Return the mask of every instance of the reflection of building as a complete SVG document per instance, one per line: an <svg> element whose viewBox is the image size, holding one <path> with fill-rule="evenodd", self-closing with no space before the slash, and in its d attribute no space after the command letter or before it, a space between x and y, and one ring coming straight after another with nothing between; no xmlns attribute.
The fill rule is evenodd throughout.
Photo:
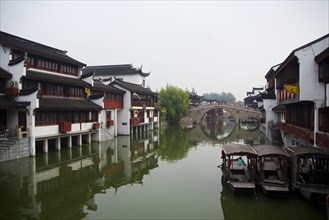
<svg viewBox="0 0 329 220"><path fill-rule="evenodd" d="M117 189L123 185L135 183L141 183L144 175L148 174L150 170L158 166L157 161L154 150L158 147L159 143L158 134L151 133L146 133L144 138L140 139L134 139L130 137L126 136L121 136L117 138L117 145L113 148L109 148L106 152L106 156L101 156L103 161L106 157L108 162L101 162L102 166L101 170L104 176L105 184L106 188L111 187Z"/></svg>
<svg viewBox="0 0 329 220"><path fill-rule="evenodd" d="M40 158L29 157L21 159L18 161L9 161L0 164L0 188L1 200L0 217L7 219L21 218L50 219L80 219L85 216L83 209L83 203L92 210L96 207L93 201L93 195L98 192L97 188L93 187L93 182L100 178L98 152L84 152L80 146L80 149L76 148L76 152L72 152L72 149L63 150L53 154L40 155Z"/></svg>

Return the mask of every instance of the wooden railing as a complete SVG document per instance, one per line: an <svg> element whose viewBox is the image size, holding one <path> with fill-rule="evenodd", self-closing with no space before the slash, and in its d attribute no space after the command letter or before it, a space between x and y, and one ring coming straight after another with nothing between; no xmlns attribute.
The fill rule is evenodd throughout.
<svg viewBox="0 0 329 220"><path fill-rule="evenodd" d="M131 118L130 120L130 124L133 125L137 125L144 122L144 118Z"/></svg>
<svg viewBox="0 0 329 220"><path fill-rule="evenodd" d="M284 123L280 122L282 123L278 123L278 127L281 131L286 132L297 137L302 139L303 140L308 142L309 143L312 139L313 141L313 131L312 131L309 129L307 129L296 126L290 124Z"/></svg>

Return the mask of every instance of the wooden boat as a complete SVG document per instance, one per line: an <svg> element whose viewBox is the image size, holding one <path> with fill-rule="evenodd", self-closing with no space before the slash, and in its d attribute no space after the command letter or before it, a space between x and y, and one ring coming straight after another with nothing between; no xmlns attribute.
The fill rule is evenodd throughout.
<svg viewBox="0 0 329 220"><path fill-rule="evenodd" d="M274 196L278 196L287 195L289 191L288 167L289 159L289 153L283 148L277 146L271 145L259 145L253 147L257 154L257 183L261 188L265 195Z"/></svg>
<svg viewBox="0 0 329 220"><path fill-rule="evenodd" d="M329 193L329 151L322 149L314 147L288 147L287 150L291 154L290 161L292 189L293 191L297 191L305 198L322 206L326 206L326 198Z"/></svg>
<svg viewBox="0 0 329 220"><path fill-rule="evenodd" d="M225 179L228 183L232 191L235 193L251 194L255 192L255 182L254 177L255 173L255 169L254 167L257 155L253 148L248 145L240 144L230 144L222 146L222 160L223 158L222 168L223 174Z"/></svg>

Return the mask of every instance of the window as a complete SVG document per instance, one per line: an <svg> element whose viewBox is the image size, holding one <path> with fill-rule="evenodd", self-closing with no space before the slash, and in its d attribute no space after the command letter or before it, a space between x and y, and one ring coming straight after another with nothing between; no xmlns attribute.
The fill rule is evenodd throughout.
<svg viewBox="0 0 329 220"><path fill-rule="evenodd" d="M97 111L93 111L92 110L91 115L90 121L94 122L98 122L98 112Z"/></svg>
<svg viewBox="0 0 329 220"><path fill-rule="evenodd" d="M329 107L325 107L327 108L320 108L319 111L319 130L323 132L329 132Z"/></svg>
<svg viewBox="0 0 329 220"><path fill-rule="evenodd" d="M44 84L43 89L43 91L45 95L54 96L64 96L64 86L60 85L53 84L47 83L48 84Z"/></svg>
<svg viewBox="0 0 329 220"><path fill-rule="evenodd" d="M2 78L0 78L0 93L5 93L5 90L6 80Z"/></svg>
<svg viewBox="0 0 329 220"><path fill-rule="evenodd" d="M111 120L111 111L108 111L106 117L107 120Z"/></svg>
<svg viewBox="0 0 329 220"><path fill-rule="evenodd" d="M69 89L69 96L78 97L85 97L85 94L83 89L81 88L76 87L72 87L70 88Z"/></svg>
<svg viewBox="0 0 329 220"><path fill-rule="evenodd" d="M77 75L77 67L72 65L62 64L61 67L61 73L64 73L72 75Z"/></svg>
<svg viewBox="0 0 329 220"><path fill-rule="evenodd" d="M326 58L319 63L318 68L319 78L319 82L322 82L329 83L329 57Z"/></svg>

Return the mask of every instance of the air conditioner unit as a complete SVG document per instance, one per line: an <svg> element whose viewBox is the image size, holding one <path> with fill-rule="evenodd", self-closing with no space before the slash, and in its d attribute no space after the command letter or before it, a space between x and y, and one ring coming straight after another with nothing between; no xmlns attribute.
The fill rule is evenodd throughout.
<svg viewBox="0 0 329 220"><path fill-rule="evenodd" d="M6 86L6 87L5 91L6 95L11 96L17 96L19 91L18 86L18 82L16 81L9 81Z"/></svg>
<svg viewBox="0 0 329 220"><path fill-rule="evenodd" d="M7 84L6 88L11 87L17 87L18 89L18 82L16 81L9 81Z"/></svg>

